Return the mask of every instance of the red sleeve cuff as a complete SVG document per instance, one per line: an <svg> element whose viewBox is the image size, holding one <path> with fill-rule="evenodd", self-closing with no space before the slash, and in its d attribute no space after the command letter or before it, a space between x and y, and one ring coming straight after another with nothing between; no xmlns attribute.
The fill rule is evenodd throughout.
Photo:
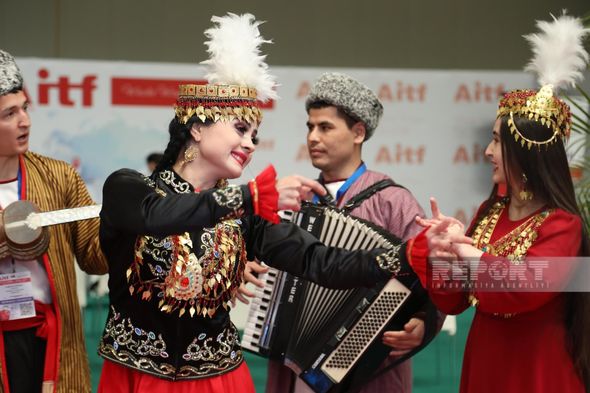
<svg viewBox="0 0 590 393"><path fill-rule="evenodd" d="M248 183L252 198L254 214L258 215L264 219L275 224L280 222L280 218L277 213L278 211L278 201L279 195L276 189L276 172L273 166L271 164L265 169L253 180Z"/></svg>
<svg viewBox="0 0 590 393"><path fill-rule="evenodd" d="M427 289L427 276L428 258L429 252L427 239L424 233L429 229L425 227L417 236L410 240L406 253L408 262L420 280L423 287Z"/></svg>

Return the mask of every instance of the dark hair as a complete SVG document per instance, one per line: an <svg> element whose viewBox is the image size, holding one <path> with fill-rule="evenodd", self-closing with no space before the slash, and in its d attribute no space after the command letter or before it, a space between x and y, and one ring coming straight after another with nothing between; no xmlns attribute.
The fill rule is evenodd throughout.
<svg viewBox="0 0 590 393"><path fill-rule="evenodd" d="M158 164L162 158L163 156L163 154L162 153L154 152L152 153L150 153L146 158L146 162L149 163L153 163Z"/></svg>
<svg viewBox="0 0 590 393"><path fill-rule="evenodd" d="M311 109L320 109L328 107L335 107L337 111L338 116L344 120L350 130L356 123L363 121L350 115L346 112L340 107L323 100L319 100L311 102L307 106L307 113Z"/></svg>
<svg viewBox="0 0 590 393"><path fill-rule="evenodd" d="M12 89L4 94L5 95L11 94L15 94L21 92L21 91L24 92L22 84L19 86L17 86Z"/></svg>
<svg viewBox="0 0 590 393"><path fill-rule="evenodd" d="M190 131L194 123L199 123L205 125L209 125L214 122L208 119L203 123L198 117L193 116L185 124L181 123L175 116L171 121L169 125L169 132L170 138L167 146L154 172L156 173L173 166L177 160L178 156L184 149L191 137Z"/></svg>
<svg viewBox="0 0 590 393"><path fill-rule="evenodd" d="M511 193L510 184L510 176L522 176L523 172L527 178L527 189L546 202L547 206L553 208L559 208L578 216L584 222L577 204L574 189L564 145L560 136L554 143L541 145L523 146L520 137L517 142L508 125L508 117L501 117L500 136L502 148L503 164L509 194ZM568 334L568 345L575 367L587 390L590 391L590 294L579 292L567 294L566 313L566 326ZM553 135L553 130L536 121L524 117L514 116L514 122L520 133L528 139L535 141L546 141ZM487 213L491 207L499 198L497 194L498 186L494 185L491 195L484 203L481 210L467 234L471 236L477 224ZM584 256L590 256L590 246L586 226L582 224L582 240L579 255Z"/></svg>

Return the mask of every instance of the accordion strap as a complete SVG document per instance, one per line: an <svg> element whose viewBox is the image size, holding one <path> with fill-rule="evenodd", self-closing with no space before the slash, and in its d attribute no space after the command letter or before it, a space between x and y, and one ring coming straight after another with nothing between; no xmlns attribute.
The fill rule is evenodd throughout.
<svg viewBox="0 0 590 393"><path fill-rule="evenodd" d="M372 196L378 192L386 188L391 186L404 188L404 187L396 183L391 179L384 179L373 184L361 192L350 199L342 208L345 212L349 213L360 205L364 201Z"/></svg>

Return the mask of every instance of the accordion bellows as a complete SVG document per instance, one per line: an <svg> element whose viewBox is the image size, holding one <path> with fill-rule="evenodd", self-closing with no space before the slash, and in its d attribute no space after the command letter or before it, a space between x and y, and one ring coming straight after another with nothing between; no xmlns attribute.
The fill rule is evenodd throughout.
<svg viewBox="0 0 590 393"><path fill-rule="evenodd" d="M365 382L387 356L390 350L378 338L384 330L399 330L407 320L421 308L427 300L425 292L419 294L414 289L418 279L414 276L406 276L380 283L373 288L360 288L349 290L328 289L271 268L261 279L266 285L258 291L249 311L248 322L242 341L243 348L264 356L281 360L294 371L316 392L340 391L351 385ZM292 214L288 219L311 233L326 245L353 250L398 247L401 241L386 231L369 222L349 215L334 207L303 204L301 211Z"/></svg>

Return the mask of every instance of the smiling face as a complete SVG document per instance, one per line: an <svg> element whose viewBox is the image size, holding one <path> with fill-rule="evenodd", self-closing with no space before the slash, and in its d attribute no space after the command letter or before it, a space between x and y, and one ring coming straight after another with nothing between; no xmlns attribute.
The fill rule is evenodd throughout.
<svg viewBox="0 0 590 393"><path fill-rule="evenodd" d="M230 122L219 121L207 126L195 124L191 129L191 133L194 139L197 143L198 155L195 162L204 173L207 173L207 177L214 179L228 178L230 179L240 177L243 170L251 160L256 145L258 141L257 136L257 123L252 124L239 120L234 120Z"/></svg>
<svg viewBox="0 0 590 393"><path fill-rule="evenodd" d="M22 90L17 92L0 96L0 156L5 157L12 157L27 152L29 145L29 134L31 122L27 112L29 101Z"/></svg>

